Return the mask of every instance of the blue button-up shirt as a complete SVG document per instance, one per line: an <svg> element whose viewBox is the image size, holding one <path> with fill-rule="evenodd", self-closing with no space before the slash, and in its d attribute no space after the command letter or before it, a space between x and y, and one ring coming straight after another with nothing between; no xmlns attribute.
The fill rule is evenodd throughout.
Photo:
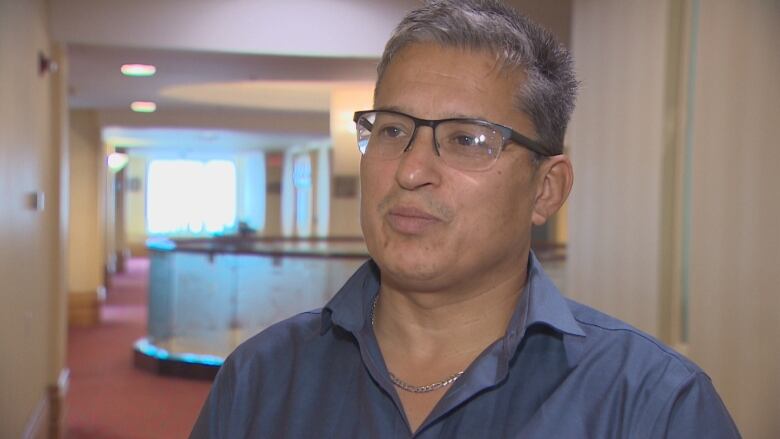
<svg viewBox="0 0 780 439"><path fill-rule="evenodd" d="M305 313L276 324L242 344L223 364L190 438L661 438L739 438L736 427L705 373L696 365L649 336L620 321L562 297L533 255L529 256L528 281L504 337L491 344L450 387L417 431L412 433L382 357L369 320L371 304L379 289L379 269L370 261L361 267L323 309Z"/></svg>

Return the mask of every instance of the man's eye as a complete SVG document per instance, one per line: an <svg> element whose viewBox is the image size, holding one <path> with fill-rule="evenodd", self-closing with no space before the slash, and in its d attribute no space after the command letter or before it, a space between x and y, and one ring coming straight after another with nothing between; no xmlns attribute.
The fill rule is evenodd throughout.
<svg viewBox="0 0 780 439"><path fill-rule="evenodd" d="M485 143L485 135L477 135L479 136L464 134L458 134L451 136L450 141L452 143L459 146L470 147L478 147Z"/></svg>
<svg viewBox="0 0 780 439"><path fill-rule="evenodd" d="M400 137L404 135L404 131L400 127L394 126L384 126L379 128L378 133L380 137L392 139Z"/></svg>
<svg viewBox="0 0 780 439"><path fill-rule="evenodd" d="M473 146L477 144L478 143L476 139L472 136L462 135L454 137L454 142L462 146Z"/></svg>

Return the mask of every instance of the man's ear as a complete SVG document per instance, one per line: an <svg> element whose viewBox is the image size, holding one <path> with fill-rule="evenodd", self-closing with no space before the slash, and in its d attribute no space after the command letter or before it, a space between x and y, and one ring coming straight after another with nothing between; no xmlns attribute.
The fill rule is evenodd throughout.
<svg viewBox="0 0 780 439"><path fill-rule="evenodd" d="M573 169L570 160L567 156L561 154L546 158L539 166L537 170L536 189L536 195L532 215L532 221L534 225L543 225L551 216L557 212L567 199L573 183Z"/></svg>

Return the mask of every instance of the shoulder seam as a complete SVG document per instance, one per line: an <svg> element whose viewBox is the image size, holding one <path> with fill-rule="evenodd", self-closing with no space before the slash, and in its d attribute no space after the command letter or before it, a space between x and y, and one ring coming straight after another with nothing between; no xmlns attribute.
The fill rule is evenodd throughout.
<svg viewBox="0 0 780 439"><path fill-rule="evenodd" d="M660 351L683 366L690 374L703 373L698 367L692 368L692 364L688 361L680 354L663 344L659 341L652 337L635 328L631 327L612 328L603 326L592 322L586 322L575 316L575 320L579 323L583 325L594 327L607 331L618 332L626 332L639 337L645 340L655 346Z"/></svg>

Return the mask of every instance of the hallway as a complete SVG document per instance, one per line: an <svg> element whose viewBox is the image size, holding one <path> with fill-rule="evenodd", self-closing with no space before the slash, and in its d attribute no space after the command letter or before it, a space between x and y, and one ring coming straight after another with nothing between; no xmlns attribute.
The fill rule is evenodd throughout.
<svg viewBox="0 0 780 439"><path fill-rule="evenodd" d="M153 439L183 438L187 436L210 387L210 383L169 377L160 377L134 368L132 364L132 344L146 333L146 306L149 263L147 259L130 259L126 273L114 276L102 309L101 324L92 328L69 328L67 366L71 370L70 388L67 395L66 438L73 439Z"/></svg>

